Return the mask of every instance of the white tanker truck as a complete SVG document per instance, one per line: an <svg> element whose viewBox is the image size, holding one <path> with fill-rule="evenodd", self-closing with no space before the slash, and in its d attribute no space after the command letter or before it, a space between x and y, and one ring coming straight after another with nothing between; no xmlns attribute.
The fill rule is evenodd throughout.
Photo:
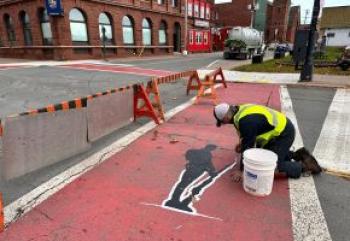
<svg viewBox="0 0 350 241"><path fill-rule="evenodd" d="M251 58L253 54L261 53L262 49L263 41L263 35L257 30L252 28L246 27L234 27L229 31L228 38L225 42L224 52L223 55L224 59L237 58L244 59Z"/></svg>

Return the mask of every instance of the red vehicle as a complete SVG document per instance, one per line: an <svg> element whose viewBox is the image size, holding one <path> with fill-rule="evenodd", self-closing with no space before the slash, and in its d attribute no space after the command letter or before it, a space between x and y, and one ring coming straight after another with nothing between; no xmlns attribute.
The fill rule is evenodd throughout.
<svg viewBox="0 0 350 241"><path fill-rule="evenodd" d="M232 27L222 27L224 28L220 28L216 29L212 35L213 47L213 51L223 51L224 49L224 45L225 41L228 37L228 34Z"/></svg>

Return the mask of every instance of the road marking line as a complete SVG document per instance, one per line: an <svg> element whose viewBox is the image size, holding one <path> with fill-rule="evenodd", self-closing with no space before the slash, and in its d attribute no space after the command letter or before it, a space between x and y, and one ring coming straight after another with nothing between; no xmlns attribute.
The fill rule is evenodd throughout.
<svg viewBox="0 0 350 241"><path fill-rule="evenodd" d="M329 108L327 116L325 120L319 137L315 147L314 154L322 167L335 171L339 171L347 173L350 173L350 148L349 150L350 142L350 90L346 89L338 89Z"/></svg>
<svg viewBox="0 0 350 241"><path fill-rule="evenodd" d="M214 61L208 65L207 66L208 69L210 67L219 61L219 59Z"/></svg>
<svg viewBox="0 0 350 241"><path fill-rule="evenodd" d="M302 177L299 179L289 179L289 187L291 206L294 241L316 240L319 241L332 241L326 221L317 193L313 177ZM293 123L296 130L296 137L293 146L298 148L303 146L303 141L299 131L299 129L291 100L287 89L285 86L281 86L281 98L282 110Z"/></svg>
<svg viewBox="0 0 350 241"><path fill-rule="evenodd" d="M105 69L95 68L97 67L101 67L104 65L87 64L84 66L74 65L70 65L56 66L62 68L66 68L74 70L82 70L91 71L106 72L113 73L128 74L135 75L148 76L152 76L156 77L170 75L168 74L173 74L176 72L164 71L162 70L146 69L135 67L126 67L123 69L119 68L113 69Z"/></svg>
<svg viewBox="0 0 350 241"><path fill-rule="evenodd" d="M38 205L76 179L88 171L122 150L134 141L148 132L157 126L154 122L149 122L131 133L123 137L84 160L47 181L8 205L4 208L5 222L7 226ZM165 120L169 119L178 113L192 105L195 101L196 97L193 97L188 101L172 109L165 114Z"/></svg>

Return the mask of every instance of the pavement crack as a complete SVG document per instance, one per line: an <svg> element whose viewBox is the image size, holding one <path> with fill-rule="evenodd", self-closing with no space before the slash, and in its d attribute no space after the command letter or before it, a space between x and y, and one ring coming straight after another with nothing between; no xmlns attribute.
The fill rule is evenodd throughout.
<svg viewBox="0 0 350 241"><path fill-rule="evenodd" d="M48 220L53 221L53 218L52 218L47 214L41 210L37 208L36 210L35 208L36 211L48 219Z"/></svg>

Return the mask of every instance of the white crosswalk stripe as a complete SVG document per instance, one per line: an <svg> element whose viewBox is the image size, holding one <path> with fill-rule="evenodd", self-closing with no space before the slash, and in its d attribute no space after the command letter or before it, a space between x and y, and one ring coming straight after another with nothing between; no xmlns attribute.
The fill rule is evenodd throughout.
<svg viewBox="0 0 350 241"><path fill-rule="evenodd" d="M291 206L293 230L294 241L328 241L332 240L328 229L326 221L316 190L314 181L312 177L303 177L296 180L290 179L289 182ZM292 102L287 89L288 88L281 86L281 96L282 110L293 123L296 130L296 137L293 147L298 148L303 147L303 141L299 131L297 120L293 108Z"/></svg>

